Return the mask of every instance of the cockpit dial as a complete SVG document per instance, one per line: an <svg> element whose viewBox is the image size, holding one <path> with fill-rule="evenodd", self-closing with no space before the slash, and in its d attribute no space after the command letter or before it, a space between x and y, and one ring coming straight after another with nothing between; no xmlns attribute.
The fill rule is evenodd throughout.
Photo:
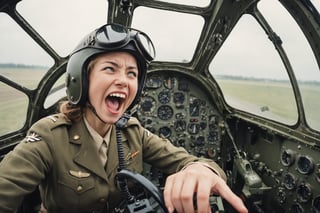
<svg viewBox="0 0 320 213"><path fill-rule="evenodd" d="M161 104L166 104L170 102L171 97L171 93L168 91L164 91L166 90L162 91L161 91L158 96L158 99Z"/></svg>
<svg viewBox="0 0 320 213"><path fill-rule="evenodd" d="M168 119L172 118L173 114L173 108L171 106L167 105L163 105L159 107L158 110L157 114L160 119L163 120L170 120Z"/></svg>
<svg viewBox="0 0 320 213"><path fill-rule="evenodd" d="M314 169L314 164L312 158L308 156L304 156L302 155L298 157L297 163L297 167L298 171L302 174L310 174Z"/></svg>
<svg viewBox="0 0 320 213"><path fill-rule="evenodd" d="M154 98L150 96L144 96L140 98L140 108L141 108L140 112L141 112L145 115L150 115L155 109L155 104L156 102Z"/></svg>
<svg viewBox="0 0 320 213"><path fill-rule="evenodd" d="M282 165L287 166L291 166L295 161L296 154L293 150L289 149L285 149L287 150L283 150L281 154L281 158L280 158Z"/></svg>

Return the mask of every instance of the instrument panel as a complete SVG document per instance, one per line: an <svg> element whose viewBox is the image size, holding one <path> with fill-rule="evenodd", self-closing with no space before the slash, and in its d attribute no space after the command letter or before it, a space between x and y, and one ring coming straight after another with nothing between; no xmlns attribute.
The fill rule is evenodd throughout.
<svg viewBox="0 0 320 213"><path fill-rule="evenodd" d="M140 99L136 114L142 125L150 131L160 136L160 137L169 139L174 145L185 148L190 153L196 156L209 158L219 162L220 154L223 119L208 96L205 88L193 78L181 73L171 71L169 72L163 72L159 73L155 72L148 74L143 92Z"/></svg>

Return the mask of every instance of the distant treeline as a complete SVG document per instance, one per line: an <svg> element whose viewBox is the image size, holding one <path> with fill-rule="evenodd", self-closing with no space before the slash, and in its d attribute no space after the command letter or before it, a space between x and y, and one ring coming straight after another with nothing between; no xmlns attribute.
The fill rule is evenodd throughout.
<svg viewBox="0 0 320 213"><path fill-rule="evenodd" d="M47 69L49 68L45 66L35 65L27 65L23 64L7 63L0 63L0 68L13 68L28 69Z"/></svg>
<svg viewBox="0 0 320 213"><path fill-rule="evenodd" d="M289 81L290 80L276 79L270 79L260 78L250 77L238 76L222 75L218 75L216 76L218 79L235 80L253 81L267 82L271 82L288 83ZM306 84L310 84L320 86L320 81L298 81L299 83Z"/></svg>

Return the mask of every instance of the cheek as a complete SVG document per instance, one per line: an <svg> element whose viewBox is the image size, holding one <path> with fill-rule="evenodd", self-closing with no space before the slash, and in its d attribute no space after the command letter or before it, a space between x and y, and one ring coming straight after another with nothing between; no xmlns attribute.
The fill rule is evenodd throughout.
<svg viewBox="0 0 320 213"><path fill-rule="evenodd" d="M97 95L103 91L105 90L103 89L106 84L106 82L101 79L103 78L92 78L91 80L90 78L89 85L89 95L91 98L91 99L97 96L99 96Z"/></svg>

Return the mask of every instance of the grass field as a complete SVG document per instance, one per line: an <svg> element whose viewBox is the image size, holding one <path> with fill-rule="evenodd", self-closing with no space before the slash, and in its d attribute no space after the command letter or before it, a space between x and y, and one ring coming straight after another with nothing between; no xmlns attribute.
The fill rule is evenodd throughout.
<svg viewBox="0 0 320 213"><path fill-rule="evenodd" d="M282 82L274 82L239 80L218 79L218 83L220 84L227 103L236 108L289 124L293 124L297 121L298 115L294 95L290 86ZM28 99L26 95L10 87L2 82L0 82L0 116L1 120L0 125L0 135L19 129L24 125L28 104ZM303 102L308 124L315 129L320 130L320 113L317 112L320 107L320 85L310 84L303 84L301 88L301 93L303 97ZM46 71L39 69L34 70L28 69L18 69L0 68L0 74L30 89L34 89Z"/></svg>
<svg viewBox="0 0 320 213"><path fill-rule="evenodd" d="M0 135L20 129L24 125L29 101L27 96L23 93L7 85L0 81L0 116L1 120L0 125ZM0 74L5 77L15 82L16 82L29 89L35 89L37 85L47 70L41 69L23 69L15 68L17 69L7 68L0 68Z"/></svg>

